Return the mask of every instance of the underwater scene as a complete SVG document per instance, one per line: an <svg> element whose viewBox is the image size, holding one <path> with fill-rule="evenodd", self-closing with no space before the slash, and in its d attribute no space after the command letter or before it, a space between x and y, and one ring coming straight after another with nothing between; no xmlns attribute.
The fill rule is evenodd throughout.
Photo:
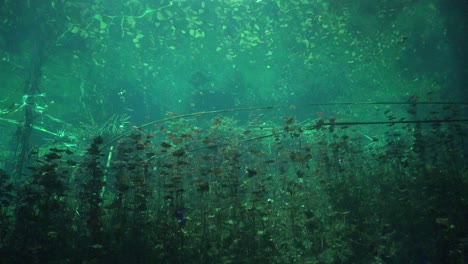
<svg viewBox="0 0 468 264"><path fill-rule="evenodd" d="M141 264L151 263L186 264L324 264L333 263L384 264L468 264L468 55L468 2L464 0L43 0L0 0L0 264Z"/></svg>

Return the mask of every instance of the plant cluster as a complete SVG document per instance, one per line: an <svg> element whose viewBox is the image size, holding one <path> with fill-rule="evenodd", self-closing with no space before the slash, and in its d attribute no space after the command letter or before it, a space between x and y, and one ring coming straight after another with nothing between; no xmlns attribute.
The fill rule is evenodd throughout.
<svg viewBox="0 0 468 264"><path fill-rule="evenodd" d="M36 157L28 177L9 184L7 172L1 173L1 243L2 261L12 263L376 263L449 260L456 264L466 258L463 248L466 237L466 200L467 174L463 144L466 129L463 125L438 122L431 124L396 124L379 128L376 135L363 135L359 126L343 126L333 117L298 124L293 117L284 117L281 126L267 126L262 122L241 126L233 117L220 116L210 119L188 117L174 118L164 123L137 129L114 140L96 137L81 156L74 150L51 147ZM456 112L447 107L444 113L432 113L432 120L455 119ZM419 113L412 104L408 110L408 118L413 118ZM388 109L382 114L390 121L396 118Z"/></svg>

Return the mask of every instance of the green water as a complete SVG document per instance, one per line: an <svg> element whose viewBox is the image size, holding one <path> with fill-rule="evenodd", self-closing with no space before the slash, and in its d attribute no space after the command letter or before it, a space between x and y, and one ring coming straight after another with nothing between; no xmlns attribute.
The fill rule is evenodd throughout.
<svg viewBox="0 0 468 264"><path fill-rule="evenodd" d="M467 1L365 0L293 0L67 1L63 0L23 1L0 0L0 233L0 263L398 263L465 263L467 259L468 175L466 165L468 151L467 134L467 9Z"/></svg>

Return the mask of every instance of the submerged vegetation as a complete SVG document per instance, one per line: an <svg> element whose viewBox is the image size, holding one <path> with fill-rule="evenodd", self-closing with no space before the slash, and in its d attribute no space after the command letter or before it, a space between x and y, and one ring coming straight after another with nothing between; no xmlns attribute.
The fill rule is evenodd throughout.
<svg viewBox="0 0 468 264"><path fill-rule="evenodd" d="M79 264L116 263L210 263L307 264L340 263L468 263L467 77L467 1L363 0L220 0L174 1L123 0L101 1L86 0L0 1L0 201L0 263L75 263Z"/></svg>
<svg viewBox="0 0 468 264"><path fill-rule="evenodd" d="M98 136L83 150L51 145L37 153L27 180L2 181L2 238L1 249L4 263L335 263L442 262L461 263L466 256L467 179L466 154L466 123L450 123L455 107L441 106L441 113L428 124L420 124L415 119L417 103L408 107L409 115L398 119L411 120L415 123L379 125L378 133L370 135L363 132L366 125L342 123L336 117L322 117L313 121L297 123L293 117L285 116L281 125L267 124L259 119L242 127L229 115L210 117L200 113L195 117L174 116L163 122L133 129L111 140ZM379 114L390 122L396 117L390 110ZM1 177L9 179L4 170Z"/></svg>

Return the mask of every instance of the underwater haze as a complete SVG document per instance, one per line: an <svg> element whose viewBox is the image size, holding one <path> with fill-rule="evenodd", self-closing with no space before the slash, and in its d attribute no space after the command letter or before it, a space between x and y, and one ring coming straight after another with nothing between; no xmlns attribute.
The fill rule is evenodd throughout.
<svg viewBox="0 0 468 264"><path fill-rule="evenodd" d="M0 0L0 233L0 263L58 263L63 264L132 263L205 264L234 263L276 264L381 263L468 263L468 90L468 2L463 0L293 0L63 0L26 1Z"/></svg>

